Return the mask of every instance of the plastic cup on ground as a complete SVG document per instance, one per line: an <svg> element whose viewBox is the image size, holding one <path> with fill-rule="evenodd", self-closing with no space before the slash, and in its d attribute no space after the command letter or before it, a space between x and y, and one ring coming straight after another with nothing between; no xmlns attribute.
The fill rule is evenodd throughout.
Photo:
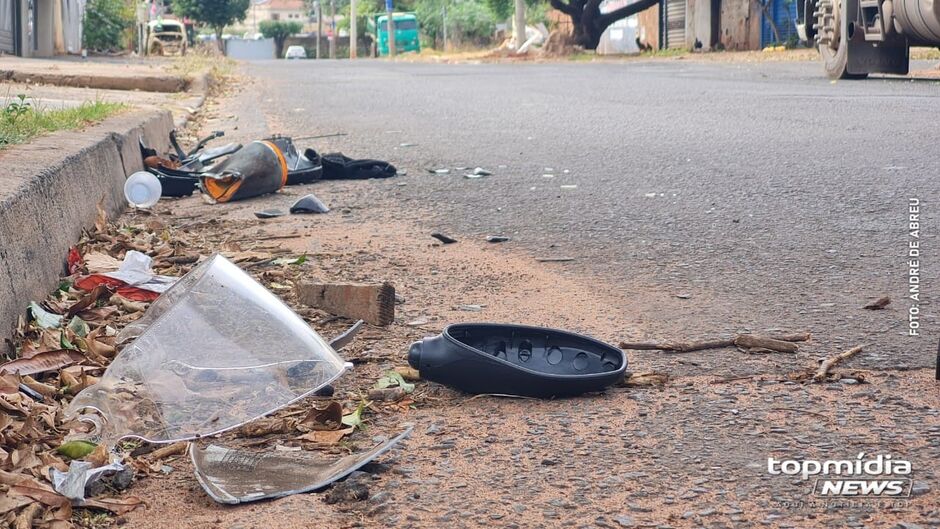
<svg viewBox="0 0 940 529"><path fill-rule="evenodd" d="M126 181L124 187L124 195L130 205L139 208L148 208L154 206L160 199L162 192L162 185L156 176L146 171L139 171L132 174Z"/></svg>

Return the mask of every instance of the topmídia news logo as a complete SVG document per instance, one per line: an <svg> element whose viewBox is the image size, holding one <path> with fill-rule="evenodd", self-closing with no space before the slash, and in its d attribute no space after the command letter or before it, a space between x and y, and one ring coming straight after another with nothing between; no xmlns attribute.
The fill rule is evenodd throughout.
<svg viewBox="0 0 940 529"><path fill-rule="evenodd" d="M772 457L767 458L767 472L773 475L799 475L805 481L815 477L813 492L816 496L886 497L903 498L910 497L912 484L911 478L912 466L908 460L894 459L889 453L866 457L864 452L858 454L855 459L837 460L779 460Z"/></svg>

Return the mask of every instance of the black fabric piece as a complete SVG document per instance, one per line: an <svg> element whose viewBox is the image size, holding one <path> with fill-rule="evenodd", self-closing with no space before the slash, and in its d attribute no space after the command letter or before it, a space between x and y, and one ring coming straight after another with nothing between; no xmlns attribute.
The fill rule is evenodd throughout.
<svg viewBox="0 0 940 529"><path fill-rule="evenodd" d="M384 161L367 159L355 160L340 153L322 155L323 179L365 179L394 177L397 173L396 166Z"/></svg>

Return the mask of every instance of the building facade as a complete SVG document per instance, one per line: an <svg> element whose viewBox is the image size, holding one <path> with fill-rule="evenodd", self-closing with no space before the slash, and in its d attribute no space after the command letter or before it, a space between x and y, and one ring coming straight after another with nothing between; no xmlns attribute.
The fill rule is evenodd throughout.
<svg viewBox="0 0 940 529"><path fill-rule="evenodd" d="M81 41L82 21L85 5L85 0L0 0L0 53L29 57L49 57L56 54L81 53Z"/></svg>
<svg viewBox="0 0 940 529"><path fill-rule="evenodd" d="M679 49L705 51L718 50L759 50L769 45L795 43L796 33L796 0L682 0L661 0L658 5L638 15L637 39L653 49Z"/></svg>

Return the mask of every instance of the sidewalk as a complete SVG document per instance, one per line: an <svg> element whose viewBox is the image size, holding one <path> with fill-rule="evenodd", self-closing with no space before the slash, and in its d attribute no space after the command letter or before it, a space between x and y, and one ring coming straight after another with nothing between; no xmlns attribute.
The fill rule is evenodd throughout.
<svg viewBox="0 0 940 529"><path fill-rule="evenodd" d="M54 59L38 59L0 56L0 80L10 80L18 82L50 84L64 86L160 92L179 92L187 89L191 80L165 71L168 61L124 62L91 59L83 60L76 58Z"/></svg>

